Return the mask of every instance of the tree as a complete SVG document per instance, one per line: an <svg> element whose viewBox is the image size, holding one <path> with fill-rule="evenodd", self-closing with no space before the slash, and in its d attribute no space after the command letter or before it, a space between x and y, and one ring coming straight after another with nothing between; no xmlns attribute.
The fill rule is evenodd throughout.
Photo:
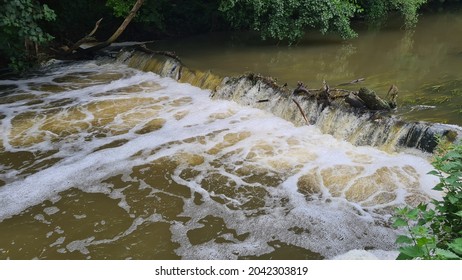
<svg viewBox="0 0 462 280"><path fill-rule="evenodd" d="M280 40L286 40L293 42L301 38L307 28L311 28L318 29L324 34L330 31L339 32L343 38L350 38L357 35L350 26L350 19L358 12L360 12L360 7L354 1L338 0L325 1L323 0L302 0L298 1L292 0L222 0L219 9L225 14L225 18L236 28L252 29L259 32L263 38L274 38Z"/></svg>
<svg viewBox="0 0 462 280"><path fill-rule="evenodd" d="M42 29L40 25L43 21L53 21L56 17L55 13L46 5L42 5L34 0L1 0L0 19L0 53L4 56L10 58L10 66L17 71L20 71L27 67L27 65L36 60L39 46L51 40L53 37Z"/></svg>
<svg viewBox="0 0 462 280"><path fill-rule="evenodd" d="M220 10L224 13L226 19L236 28L251 29L259 32L263 38L272 38L293 42L301 38L307 28L318 29L324 34L328 32L337 32L344 38L350 38L357 35L351 28L351 18L362 16L371 24L377 26L384 22L389 14L397 12L403 16L405 28L413 28L417 22L418 10L428 0L308 0L221 0Z"/></svg>
<svg viewBox="0 0 462 280"><path fill-rule="evenodd" d="M378 26L385 21L388 15L392 12L397 11L403 16L404 20L404 24L407 29L412 28L416 25L418 18L418 9L429 0L386 0L388 1L380 0L360 0L359 3L363 9L366 19L370 24Z"/></svg>
<svg viewBox="0 0 462 280"><path fill-rule="evenodd" d="M121 25L118 28L112 35L112 36L105 41L98 44L92 47L85 49L79 52L86 54L102 49L114 43L127 27L128 25L133 19L136 15L139 9L140 9L144 2L144 0L136 0L127 16L125 18ZM98 20L96 24L94 29L92 30L90 34L94 33L98 27L99 23L102 20ZM118 3L125 3L125 1L118 1Z"/></svg>

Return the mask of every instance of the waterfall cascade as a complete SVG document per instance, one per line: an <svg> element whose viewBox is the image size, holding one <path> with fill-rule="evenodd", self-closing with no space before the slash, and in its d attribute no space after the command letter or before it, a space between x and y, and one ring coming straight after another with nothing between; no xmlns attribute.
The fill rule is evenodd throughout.
<svg viewBox="0 0 462 280"><path fill-rule="evenodd" d="M297 125L302 125L308 122L317 126L322 132L350 142L356 145L368 145L389 151L394 151L403 148L413 148L426 152L432 153L436 147L440 137L452 142L462 137L462 130L459 126L424 122L406 122L388 112L354 108L346 104L344 98L338 98L327 106L317 99L302 95L297 95L285 87L277 85L272 79L253 74L248 74L237 77L220 77L208 71L193 70L186 67L177 59L163 55L149 54L134 50L122 50L119 54L117 60L137 69L148 71L205 89L211 90L211 97L228 100L232 100L242 105L255 107L272 113ZM337 93L344 90L334 89Z"/></svg>

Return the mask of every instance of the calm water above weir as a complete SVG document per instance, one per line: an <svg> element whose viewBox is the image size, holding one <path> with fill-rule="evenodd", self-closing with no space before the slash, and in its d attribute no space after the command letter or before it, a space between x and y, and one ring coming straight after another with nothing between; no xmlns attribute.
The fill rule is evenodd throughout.
<svg viewBox="0 0 462 280"><path fill-rule="evenodd" d="M285 259L312 259L331 258L355 249L367 250L379 258L394 258L396 231L390 227L389 219L395 205L415 204L439 195L429 190L438 180L427 174L432 168L426 158L404 153L388 153L372 147L359 147L321 132L316 126L297 126L263 111L227 101L209 99L210 92L154 74L139 71L113 61L92 61L51 65L35 76L19 80L0 80L0 259ZM457 69L462 43L457 35L443 43L443 37L461 33L460 18L425 18L412 38L401 32L385 31L376 35L362 34L360 38L348 43L304 42L295 47L253 46L183 42L177 52L191 68L210 69L220 74L240 74L246 70L274 76L292 86L299 79L314 87L324 79L333 85L361 77L366 77L364 85L385 93L391 83L399 85L401 105L409 106L406 115L412 118L460 123L455 111L460 102L461 73ZM443 23L449 24L434 35L422 38L423 32ZM425 109L416 105L436 106Z"/></svg>
<svg viewBox="0 0 462 280"><path fill-rule="evenodd" d="M281 85L287 83L293 89L298 81L303 81L311 88L320 88L324 78L331 87L360 78L366 78L363 83L343 87L349 89L356 89L361 86L369 87L377 92L380 96L385 97L390 85L395 84L399 89L398 104L400 108L397 113L410 120L421 120L462 125L462 35L462 12L452 14L421 16L417 29L412 33L406 32L398 27L385 29L378 32L368 31L359 31L359 37L346 42L330 37L323 37L317 34L312 34L294 46L287 47L283 44L264 43L249 35L235 34L218 34L214 36L204 36L176 41L160 42L154 44L155 48L175 51L187 66L194 69L209 70L224 76L239 75L247 71L258 73L276 78Z"/></svg>

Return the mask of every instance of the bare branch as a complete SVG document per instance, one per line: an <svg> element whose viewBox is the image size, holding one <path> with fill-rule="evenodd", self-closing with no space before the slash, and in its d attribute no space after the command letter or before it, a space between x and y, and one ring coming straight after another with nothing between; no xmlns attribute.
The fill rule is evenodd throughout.
<svg viewBox="0 0 462 280"><path fill-rule="evenodd" d="M293 98L292 99L292 100L297 106L300 111L300 112L302 115L307 125L310 125L310 123L307 118L306 115L303 110L299 103Z"/></svg>
<svg viewBox="0 0 462 280"><path fill-rule="evenodd" d="M93 39L92 37L95 33L99 27L100 24L103 19L102 17L100 20L99 20L95 23L95 27L93 29L89 34L82 38L73 45L68 49L66 51L67 54L71 53L77 49L83 44L92 40Z"/></svg>
<svg viewBox="0 0 462 280"><path fill-rule="evenodd" d="M131 21L135 16L137 12L143 4L144 2L144 0L137 0L137 1L132 8L128 15L125 19L121 25L114 33L105 43L107 43L109 45L116 41L117 39L122 33L126 28Z"/></svg>
<svg viewBox="0 0 462 280"><path fill-rule="evenodd" d="M87 55L93 52L104 48L107 47L117 40L117 39L123 32L134 17L143 4L145 0L137 0L136 2L127 16L119 27L113 34L110 38L105 41L101 43L86 49L85 49L80 52L84 55Z"/></svg>

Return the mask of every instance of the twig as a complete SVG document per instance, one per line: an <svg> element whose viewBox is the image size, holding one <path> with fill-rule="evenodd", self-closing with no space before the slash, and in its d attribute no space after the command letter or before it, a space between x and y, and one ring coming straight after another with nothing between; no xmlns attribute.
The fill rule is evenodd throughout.
<svg viewBox="0 0 462 280"><path fill-rule="evenodd" d="M307 125L311 125L310 124L306 116L306 115L303 110L299 103L293 98L292 99L292 100L297 106L300 111L300 112L302 115Z"/></svg>
<svg viewBox="0 0 462 280"><path fill-rule="evenodd" d="M345 83L338 84L337 86L344 86L358 83L362 82L366 79L364 78L359 78L354 80L353 80L349 82Z"/></svg>

